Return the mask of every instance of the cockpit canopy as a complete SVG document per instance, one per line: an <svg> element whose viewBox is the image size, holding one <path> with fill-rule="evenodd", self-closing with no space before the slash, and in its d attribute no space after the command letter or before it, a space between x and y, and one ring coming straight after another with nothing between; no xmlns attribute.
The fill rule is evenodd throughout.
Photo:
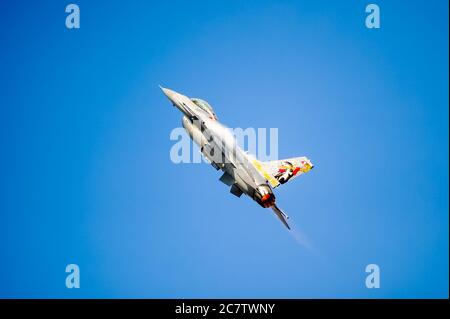
<svg viewBox="0 0 450 319"><path fill-rule="evenodd" d="M191 101L194 103L203 110L209 114L215 119L217 120L217 117L209 103L201 99L197 98L191 98Z"/></svg>

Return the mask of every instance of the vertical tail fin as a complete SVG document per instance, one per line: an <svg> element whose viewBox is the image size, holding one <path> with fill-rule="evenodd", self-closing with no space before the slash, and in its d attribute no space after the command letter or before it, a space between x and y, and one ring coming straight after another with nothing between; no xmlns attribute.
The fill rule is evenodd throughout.
<svg viewBox="0 0 450 319"><path fill-rule="evenodd" d="M290 180L298 176L311 170L314 166L310 160L306 157L298 157L294 158L265 162L261 162L255 159L253 163L256 168L267 180L274 188L286 183Z"/></svg>

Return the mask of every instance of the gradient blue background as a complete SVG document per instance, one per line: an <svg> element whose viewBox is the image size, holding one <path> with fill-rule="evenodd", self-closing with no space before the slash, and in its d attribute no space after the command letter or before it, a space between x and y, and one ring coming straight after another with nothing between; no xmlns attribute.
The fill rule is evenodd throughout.
<svg viewBox="0 0 450 319"><path fill-rule="evenodd" d="M381 30L369 30L364 25L366 1L255 1L75 1L81 7L81 30L65 29L65 2L58 1L2 2L0 10L0 136L1 142L0 297L140 297L204 297L371 298L448 297L449 150L448 145L448 1L375 1L381 7ZM299 245L270 212L246 198L234 198L218 180L220 174L206 164L174 165L169 159L171 129L180 125L180 116L158 89L158 84L210 101L222 121L232 127L279 127L279 158L306 155L317 165L313 171L278 189L277 201L311 242L311 250ZM365 289L365 265L376 262L381 267L381 289ZM65 265L75 263L81 267L81 289L65 288Z"/></svg>

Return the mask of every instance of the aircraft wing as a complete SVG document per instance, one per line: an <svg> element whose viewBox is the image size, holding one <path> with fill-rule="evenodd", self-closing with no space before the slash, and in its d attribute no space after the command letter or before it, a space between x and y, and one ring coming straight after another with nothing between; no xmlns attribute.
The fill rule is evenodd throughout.
<svg viewBox="0 0 450 319"><path fill-rule="evenodd" d="M287 224L287 219L289 219L289 218L282 210L277 207L279 206L274 205L271 207L274 212L280 220L289 230L291 229L288 223Z"/></svg>

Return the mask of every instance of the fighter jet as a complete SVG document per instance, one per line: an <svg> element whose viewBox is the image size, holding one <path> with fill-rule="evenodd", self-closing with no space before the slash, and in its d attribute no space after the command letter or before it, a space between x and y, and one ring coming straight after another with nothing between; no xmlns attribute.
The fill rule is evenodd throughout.
<svg viewBox="0 0 450 319"><path fill-rule="evenodd" d="M182 124L191 138L199 147L201 152L208 162L217 170L223 171L220 181L229 186L232 194L239 197L243 194L247 195L264 208L271 208L284 225L290 230L291 229L287 221L289 217L276 205L273 189L292 180L296 177L311 170L314 166L306 156L266 162L259 161L253 156L244 151L237 143L235 137L229 129L220 123L212 107L204 100L197 98L190 98L174 91L160 86L161 89L174 106L183 113Z"/></svg>

